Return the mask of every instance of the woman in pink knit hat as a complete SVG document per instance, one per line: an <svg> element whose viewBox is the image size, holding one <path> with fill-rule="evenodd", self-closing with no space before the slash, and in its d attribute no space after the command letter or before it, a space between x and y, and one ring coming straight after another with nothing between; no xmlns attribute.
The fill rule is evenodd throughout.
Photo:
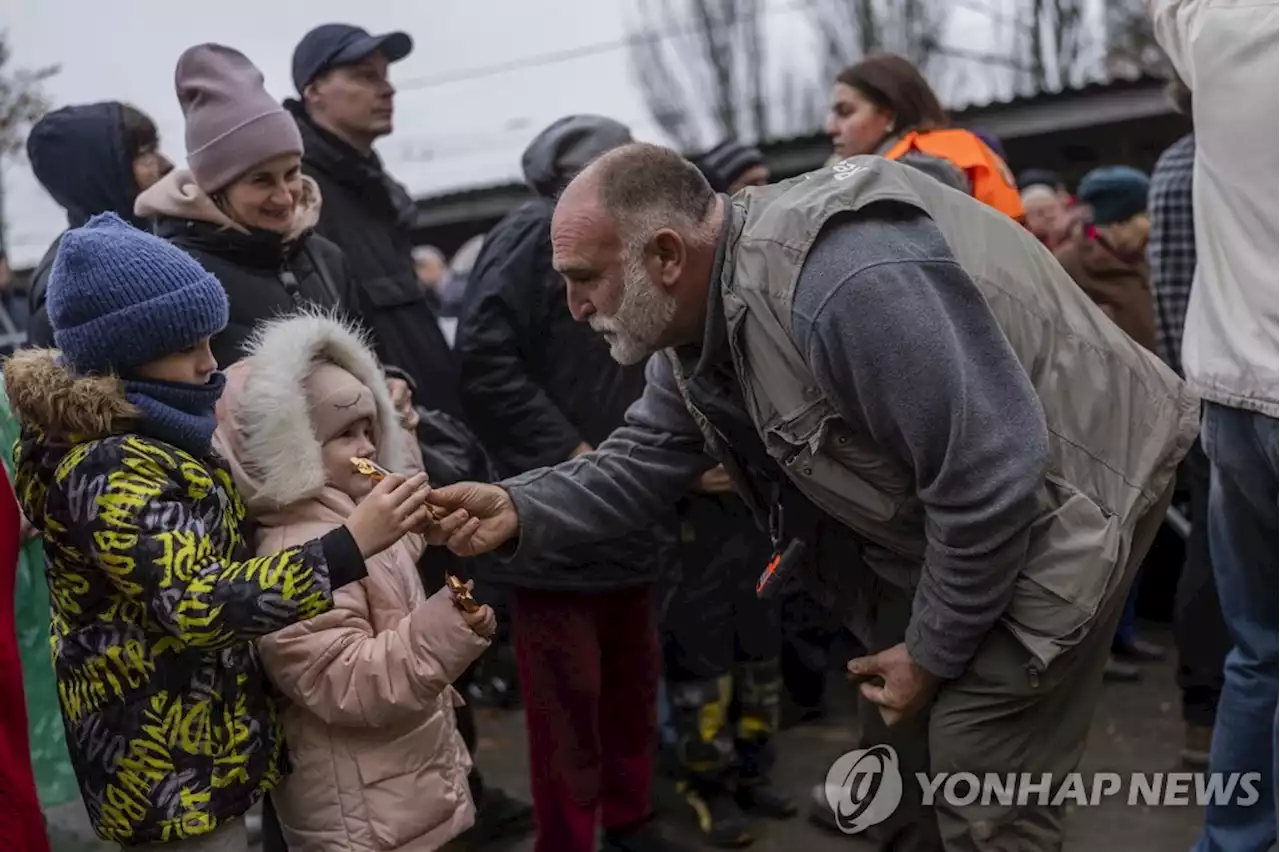
<svg viewBox="0 0 1280 852"><path fill-rule="evenodd" d="M212 340L213 354L224 367L242 358L245 344L257 324L309 305L339 310L356 321L361 317L360 297L351 282L342 250L314 232L322 202L317 184L302 172L303 141L294 118L265 90L263 74L244 54L228 46L201 43L188 49L179 58L175 73L176 92L185 117L187 168L176 169L137 198L136 214L156 218L156 233L194 257L221 281L230 302L228 327ZM412 417L411 390L403 375L391 367L389 388L399 411Z"/></svg>

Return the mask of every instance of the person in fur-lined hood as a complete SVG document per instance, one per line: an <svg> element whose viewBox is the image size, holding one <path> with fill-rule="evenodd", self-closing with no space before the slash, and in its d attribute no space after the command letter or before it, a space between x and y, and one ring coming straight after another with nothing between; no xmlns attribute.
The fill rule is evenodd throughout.
<svg viewBox="0 0 1280 852"><path fill-rule="evenodd" d="M333 611L262 639L258 646L269 676L288 699L282 718L294 770L272 796L290 852L417 852L436 849L473 824L474 810L466 779L472 762L455 723L454 706L462 701L450 684L488 647L496 622L489 606L469 615L457 608L447 587L427 596L414 566L426 545L421 536L408 536L369 562L370 576L337 592ZM260 553L293 545L342 524L374 484L352 468L351 457L369 458L394 471L409 471L422 465L416 444L396 413L375 357L357 331L328 315L305 313L264 324L249 342L249 355L228 371L228 387L219 405L216 441L257 524L256 543Z"/></svg>

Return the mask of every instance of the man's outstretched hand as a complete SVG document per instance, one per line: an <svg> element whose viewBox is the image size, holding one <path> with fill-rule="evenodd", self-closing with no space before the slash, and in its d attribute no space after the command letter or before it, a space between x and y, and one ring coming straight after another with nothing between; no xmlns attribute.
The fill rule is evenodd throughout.
<svg viewBox="0 0 1280 852"><path fill-rule="evenodd" d="M479 555L496 549L517 534L519 525L516 510L506 491L499 486L472 482L464 482L430 490L427 500L431 504L452 511L465 510L472 520L451 534L444 543L456 554L463 557Z"/></svg>

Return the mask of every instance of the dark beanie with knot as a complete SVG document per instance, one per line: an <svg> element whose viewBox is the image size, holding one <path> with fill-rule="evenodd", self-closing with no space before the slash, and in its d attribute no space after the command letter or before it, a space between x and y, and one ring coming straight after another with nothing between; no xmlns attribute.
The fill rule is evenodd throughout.
<svg viewBox="0 0 1280 852"><path fill-rule="evenodd" d="M192 257L166 241L128 225L112 212L96 215L85 226L65 232L52 265L47 294L47 307L56 345L76 373L84 375L118 373L182 351L224 329L228 321L228 301L221 284Z"/></svg>
<svg viewBox="0 0 1280 852"><path fill-rule="evenodd" d="M589 114L575 114L559 119L540 132L527 147L522 156L522 168L527 182L540 195L546 198L554 198L592 161L607 152L632 142L633 138L628 127L610 118Z"/></svg>
<svg viewBox="0 0 1280 852"><path fill-rule="evenodd" d="M1083 177L1077 189L1077 197L1091 208L1093 214L1092 220L1095 225L1107 225L1122 222L1147 211L1150 181L1147 175L1138 169L1127 166L1108 166L1094 169Z"/></svg>
<svg viewBox="0 0 1280 852"><path fill-rule="evenodd" d="M201 44L187 49L178 60L175 75L177 94L185 119L185 135L188 165L197 185L207 193L216 193L253 167L276 156L303 153L303 142L295 120L265 89L263 75L251 61L236 49L216 44Z"/></svg>
<svg viewBox="0 0 1280 852"><path fill-rule="evenodd" d="M702 173L714 190L718 192L728 192L731 185L750 169L765 163L762 153L756 148L742 144L732 140L728 140L691 160Z"/></svg>

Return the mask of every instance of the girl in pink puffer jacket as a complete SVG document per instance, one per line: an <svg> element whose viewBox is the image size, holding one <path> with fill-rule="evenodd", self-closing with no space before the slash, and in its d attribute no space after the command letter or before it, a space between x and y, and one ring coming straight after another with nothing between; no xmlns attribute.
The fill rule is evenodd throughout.
<svg viewBox="0 0 1280 852"><path fill-rule="evenodd" d="M369 576L336 592L334 610L259 640L260 653L269 676L287 699L281 718L293 770L272 796L290 852L424 852L436 849L472 825L475 814L466 779L472 762L455 724L454 707L462 700L450 684L488 647L495 620L488 606L471 615L460 611L446 587L427 597L415 566L425 544L421 536L410 535L369 562ZM408 473L422 467L415 441L398 419L376 359L360 336L341 322L325 316L306 314L272 322L256 333L248 357L230 369L219 411L216 445L227 459L256 526L257 551L264 554L302 543L341 524L374 483L353 469L351 457L368 458L393 471Z"/></svg>

